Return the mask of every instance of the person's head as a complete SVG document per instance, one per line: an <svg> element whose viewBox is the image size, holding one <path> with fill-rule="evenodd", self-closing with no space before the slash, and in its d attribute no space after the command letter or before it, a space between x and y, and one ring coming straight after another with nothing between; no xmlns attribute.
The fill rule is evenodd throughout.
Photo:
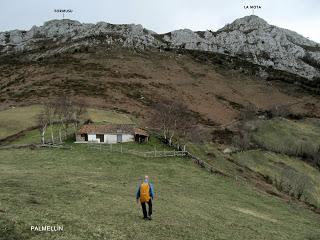
<svg viewBox="0 0 320 240"><path fill-rule="evenodd" d="M149 177L146 175L145 174L144 181L144 182L148 182L149 181Z"/></svg>

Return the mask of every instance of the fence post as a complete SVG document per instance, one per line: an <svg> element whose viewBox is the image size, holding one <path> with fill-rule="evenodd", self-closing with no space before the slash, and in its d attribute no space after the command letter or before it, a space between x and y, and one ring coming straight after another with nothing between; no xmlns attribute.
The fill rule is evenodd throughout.
<svg viewBox="0 0 320 240"><path fill-rule="evenodd" d="M120 145L121 147L121 155L123 153L122 144Z"/></svg>

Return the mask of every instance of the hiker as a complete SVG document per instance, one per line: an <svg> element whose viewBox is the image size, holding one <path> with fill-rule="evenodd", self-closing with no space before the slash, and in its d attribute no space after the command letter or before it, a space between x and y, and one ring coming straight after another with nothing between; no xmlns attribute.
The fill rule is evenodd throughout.
<svg viewBox="0 0 320 240"><path fill-rule="evenodd" d="M154 197L154 193L152 184L149 183L149 177L145 175L143 183L140 185L137 191L136 196L137 203L139 203L139 198L142 207L143 215L145 220L147 219L152 220L151 216L152 214L152 201ZM148 213L147 215L146 202L148 205Z"/></svg>

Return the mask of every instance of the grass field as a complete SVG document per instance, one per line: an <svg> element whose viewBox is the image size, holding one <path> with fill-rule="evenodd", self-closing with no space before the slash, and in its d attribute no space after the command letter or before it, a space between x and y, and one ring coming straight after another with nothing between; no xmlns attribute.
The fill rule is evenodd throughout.
<svg viewBox="0 0 320 240"><path fill-rule="evenodd" d="M320 216L295 203L289 204L285 201L257 191L250 185L237 182L230 178L210 174L194 165L188 158L142 158L130 155L91 149L83 144L72 144L73 150L51 149L31 150L27 149L11 150L0 150L0 239L103 239L226 239L230 240L235 239L281 239L285 240L320 239ZM154 202L154 215L152 221L143 221L140 208L135 202L135 191L143 174L148 174L155 186L156 198ZM64 231L52 233L36 233L30 231L30 225L64 225ZM154 139L150 144L142 145L131 144L130 147L145 150L164 147Z"/></svg>
<svg viewBox="0 0 320 240"><path fill-rule="evenodd" d="M37 126L37 116L40 112L42 108L41 105L30 105L32 106L11 108L6 110L0 111L0 139L14 134L33 126ZM130 116L126 114L113 111L99 109L95 109L89 108L85 118L93 120L95 122L100 122L120 124L129 124L134 123L134 119ZM26 138L16 141L19 143L23 143L27 142L38 143L39 141L39 130L34 130L26 133Z"/></svg>

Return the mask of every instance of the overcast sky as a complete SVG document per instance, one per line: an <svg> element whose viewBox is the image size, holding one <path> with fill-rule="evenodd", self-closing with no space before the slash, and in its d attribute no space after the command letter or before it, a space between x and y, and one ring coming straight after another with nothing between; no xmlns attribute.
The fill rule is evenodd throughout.
<svg viewBox="0 0 320 240"><path fill-rule="evenodd" d="M207 29L216 30L231 22L237 18L253 13L243 8L244 5L261 5L262 9L255 12L255 14L263 18L271 24L281 27L296 31L304 36L320 43L320 0L157 0L45 0L0 0L0 31L19 29L29 30L33 25L41 26L44 22L49 20L62 18L62 14L55 13L53 9L73 9L74 12L65 17L87 23L95 23L101 21L113 23L132 23L141 24L145 27L154 31L161 33L183 28L188 28L194 30L205 30Z"/></svg>

